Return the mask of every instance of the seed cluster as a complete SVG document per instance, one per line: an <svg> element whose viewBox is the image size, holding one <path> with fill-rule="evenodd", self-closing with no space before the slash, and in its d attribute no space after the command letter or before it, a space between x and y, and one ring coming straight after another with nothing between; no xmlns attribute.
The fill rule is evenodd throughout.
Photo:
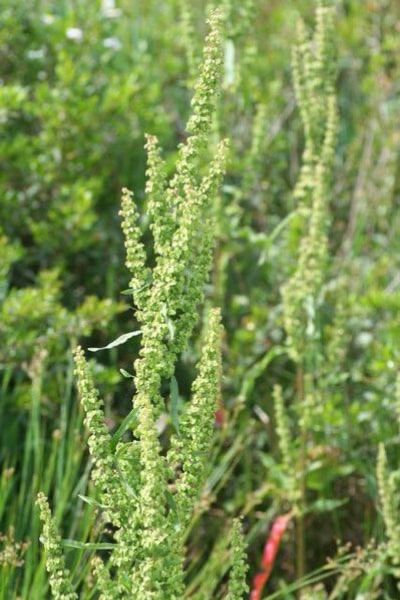
<svg viewBox="0 0 400 600"><path fill-rule="evenodd" d="M155 259L152 268L141 235L139 216L131 192L125 188L122 193L121 213L126 251L126 265L131 275L130 287L141 332L141 347L134 365L134 384L132 441L114 443L105 423L103 403L93 381L89 366L80 347L75 352L76 376L88 434L88 444L93 463L92 480L97 490L104 518L113 528L114 546L106 562L97 555L92 562L92 573L95 589L102 599L145 598L149 600L179 600L184 597L185 534L207 473L207 462L211 447L221 379L221 315L218 309L209 310L197 375L192 386L192 399L180 415L178 431L171 435L170 448L166 455L162 451L157 425L158 417L167 410L161 385L173 376L177 357L184 350L198 319L198 307L203 300L204 288L211 266L215 231L212 206L224 173L228 142L221 141L207 170L203 172L203 152L209 136L221 72L222 16L215 10L209 18L210 32L206 39L203 60L192 102L192 114L187 124L188 139L179 149L175 175L168 181L157 138L147 135L146 147L148 155L146 195ZM44 542L53 595L56 600L75 598L63 559L59 538L45 497L41 494L39 501L44 529ZM239 527L235 523L232 535L233 562L230 599L239 600L245 589L245 573L244 546Z"/></svg>
<svg viewBox="0 0 400 600"><path fill-rule="evenodd" d="M334 83L336 69L333 20L334 8L321 3L316 10L316 26L314 34L310 40L302 21L299 25L298 40L293 53L293 72L297 101L299 106L305 133L305 147L300 175L294 194L303 223L297 263L294 273L282 288L283 307L285 328L287 333L289 353L296 362L300 362L305 352L307 342L314 332L313 322L318 296L321 290L328 254L328 210L337 127L337 104Z"/></svg>

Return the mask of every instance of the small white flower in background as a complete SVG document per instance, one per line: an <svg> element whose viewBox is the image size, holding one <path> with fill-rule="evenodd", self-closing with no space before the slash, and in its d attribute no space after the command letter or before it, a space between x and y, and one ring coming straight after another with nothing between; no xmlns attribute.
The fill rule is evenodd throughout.
<svg viewBox="0 0 400 600"><path fill-rule="evenodd" d="M66 37L71 40L76 41L81 41L83 38L83 32L82 30L78 28L72 27L73 28L68 28L66 32Z"/></svg>
<svg viewBox="0 0 400 600"><path fill-rule="evenodd" d="M103 0L102 4L102 8L101 10L104 17L109 18L116 18L121 15L121 10L115 6L115 0Z"/></svg>
<svg viewBox="0 0 400 600"><path fill-rule="evenodd" d="M27 58L30 60L39 60L45 57L45 50L44 48L40 48L40 49L33 50L28 50L27 53Z"/></svg>
<svg viewBox="0 0 400 600"><path fill-rule="evenodd" d="M118 51L122 48L122 44L120 40L118 38L114 37L108 37L110 38L105 38L103 41L103 46L106 48Z"/></svg>
<svg viewBox="0 0 400 600"><path fill-rule="evenodd" d="M50 25L55 22L55 18L53 15L49 14L44 14L42 18L42 22L46 25Z"/></svg>
<svg viewBox="0 0 400 600"><path fill-rule="evenodd" d="M360 332L356 338L356 342L358 346L362 347L366 347L370 345L371 344L373 340L373 336L370 332L366 331L362 331L364 332Z"/></svg>

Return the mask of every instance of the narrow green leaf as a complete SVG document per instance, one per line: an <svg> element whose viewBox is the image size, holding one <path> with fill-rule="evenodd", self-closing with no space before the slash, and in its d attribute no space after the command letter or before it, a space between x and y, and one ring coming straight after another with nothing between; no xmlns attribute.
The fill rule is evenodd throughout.
<svg viewBox="0 0 400 600"><path fill-rule="evenodd" d="M272 348L259 360L248 370L243 379L240 395L241 400L244 401L249 397L254 388L256 380L260 377L273 359L286 353L286 350L280 346L276 346Z"/></svg>
<svg viewBox="0 0 400 600"><path fill-rule="evenodd" d="M119 468L117 464L116 466L117 470L121 478L121 483L130 496L136 500L138 500L137 494L133 488L128 482L126 478Z"/></svg>
<svg viewBox="0 0 400 600"><path fill-rule="evenodd" d="M82 494L78 494L78 497L86 503L97 508L105 509L103 508L105 508L104 505L103 505L94 499L83 495Z"/></svg>
<svg viewBox="0 0 400 600"><path fill-rule="evenodd" d="M133 378L134 376L124 369L122 368L120 368L120 373L126 378Z"/></svg>
<svg viewBox="0 0 400 600"><path fill-rule="evenodd" d="M291 221L299 215L298 209L293 211L277 225L270 235L266 236L263 236L259 238L260 243L262 243L264 247L258 261L259 266L263 265L266 261L269 253L273 245L273 243L280 234Z"/></svg>
<svg viewBox="0 0 400 600"><path fill-rule="evenodd" d="M173 495L169 490L166 490L166 496L167 502L169 506L173 513L177 514L177 507L174 496Z"/></svg>
<svg viewBox="0 0 400 600"><path fill-rule="evenodd" d="M120 336L116 339L111 342L107 345L103 347L94 348L96 347L93 347L87 349L92 352L96 352L101 350L110 349L117 346L124 344L125 342L131 338L139 335L142 333L140 329L135 331L129 332Z"/></svg>
<svg viewBox="0 0 400 600"><path fill-rule="evenodd" d="M178 384L175 376L172 376L170 383L170 413L171 421L176 432L179 436L179 403L180 405L179 397L179 393Z"/></svg>
<svg viewBox="0 0 400 600"><path fill-rule="evenodd" d="M161 313L163 316L167 325L170 337L170 340L173 341L175 337L175 326L171 319L169 318L167 313L167 309L165 305L163 305L161 311Z"/></svg>
<svg viewBox="0 0 400 600"><path fill-rule="evenodd" d="M74 540L68 539L62 539L62 545L67 548L81 549L86 550L111 550L115 549L116 544L110 543L85 543Z"/></svg>
<svg viewBox="0 0 400 600"><path fill-rule="evenodd" d="M123 435L132 425L136 420L137 416L137 409L134 407L124 419L112 437L111 444L113 451Z"/></svg>
<svg viewBox="0 0 400 600"><path fill-rule="evenodd" d="M322 499L317 500L313 503L312 503L307 512L315 512L319 513L324 512L329 512L334 510L348 503L348 499L326 499L320 498Z"/></svg>
<svg viewBox="0 0 400 600"><path fill-rule="evenodd" d="M132 295L143 290L150 286L151 282L152 281L150 281L145 284L137 288L129 288L124 290L120 292L123 295Z"/></svg>

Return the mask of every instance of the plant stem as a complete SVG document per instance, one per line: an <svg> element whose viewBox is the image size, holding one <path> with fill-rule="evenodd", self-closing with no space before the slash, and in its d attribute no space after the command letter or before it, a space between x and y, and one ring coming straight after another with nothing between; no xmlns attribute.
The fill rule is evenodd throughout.
<svg viewBox="0 0 400 600"><path fill-rule="evenodd" d="M296 521L296 572L299 579L303 578L306 570L305 549L304 513L306 492L305 479L306 447L306 428L303 423L301 427L299 469L300 473L299 490L298 513ZM296 386L297 398L299 406L303 405L304 399L304 371L302 365L297 367L296 380Z"/></svg>

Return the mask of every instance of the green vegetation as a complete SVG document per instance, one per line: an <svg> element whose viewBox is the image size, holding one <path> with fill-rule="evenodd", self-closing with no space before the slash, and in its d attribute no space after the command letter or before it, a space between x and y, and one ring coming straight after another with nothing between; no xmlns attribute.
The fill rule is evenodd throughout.
<svg viewBox="0 0 400 600"><path fill-rule="evenodd" d="M0 600L163 598L223 599L321 599L398 598L400 586L400 388L399 363L400 255L399 228L400 6L393 0L204 1L171 0L160 2L7 0L2 9L0 35L0 114L2 167L0 178L0 390L1 439L0 514Z"/></svg>

